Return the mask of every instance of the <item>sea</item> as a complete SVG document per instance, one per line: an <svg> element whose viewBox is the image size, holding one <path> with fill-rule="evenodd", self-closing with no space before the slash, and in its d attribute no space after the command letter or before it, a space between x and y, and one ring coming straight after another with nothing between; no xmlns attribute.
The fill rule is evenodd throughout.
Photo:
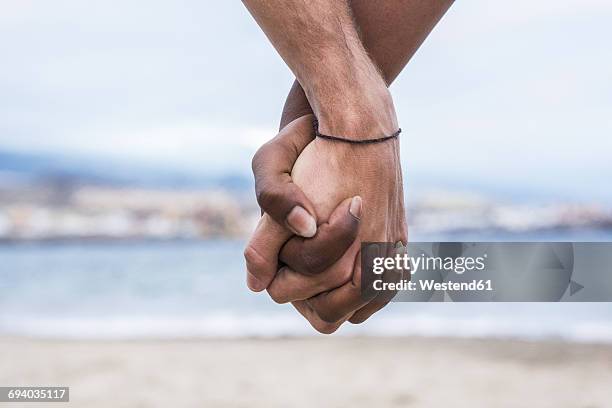
<svg viewBox="0 0 612 408"><path fill-rule="evenodd" d="M167 339L319 336L291 306L275 304L265 293L253 294L245 286L245 271L242 253L245 242L241 240L207 240L203 241L184 241L4 243L0 245L0 335L60 339ZM612 305L607 303L392 303L361 325L346 324L338 332L338 336L431 336L512 338L533 340L556 339L563 341L612 343ZM547 234L478 234L478 240L527 241L611 241L612 234L598 231L573 231L562 233L558 232ZM471 240L469 234L446 236L411 236L414 241Z"/></svg>

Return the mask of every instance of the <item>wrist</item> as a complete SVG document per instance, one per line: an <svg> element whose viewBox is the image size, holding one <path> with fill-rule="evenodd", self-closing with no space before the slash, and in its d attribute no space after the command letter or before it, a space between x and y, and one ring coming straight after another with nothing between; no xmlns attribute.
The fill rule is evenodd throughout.
<svg viewBox="0 0 612 408"><path fill-rule="evenodd" d="M394 179L397 174L401 174L400 153L400 144L398 139L393 139L380 143L370 144L364 145L330 141L322 138L316 138L313 143L313 147L316 149L318 157L326 157L339 172L343 172L348 177L354 176L358 179L365 178Z"/></svg>
<svg viewBox="0 0 612 408"><path fill-rule="evenodd" d="M390 93L382 81L381 83L369 83L360 85L351 89L345 89L329 97L321 96L313 106L313 110L318 121L320 133L352 140L359 140L374 139L392 135L398 130L398 125L393 101Z"/></svg>
<svg viewBox="0 0 612 408"><path fill-rule="evenodd" d="M393 101L385 81L361 44L356 37L356 41L346 41L343 48L334 43L317 48L317 56L307 60L316 62L316 64L303 64L297 75L314 114L318 119L320 133L358 140L378 138L390 135L399 130ZM349 33L345 33L345 39L351 37Z"/></svg>

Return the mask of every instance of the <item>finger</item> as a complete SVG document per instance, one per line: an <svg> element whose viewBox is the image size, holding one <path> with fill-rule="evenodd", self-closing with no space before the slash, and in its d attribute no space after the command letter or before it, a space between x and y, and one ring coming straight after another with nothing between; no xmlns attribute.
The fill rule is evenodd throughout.
<svg viewBox="0 0 612 408"><path fill-rule="evenodd" d="M354 241L353 245L347 250L341 258L326 271L317 275L312 276L308 276L293 270L288 267L284 267L280 269L269 286L268 291L273 300L279 303L284 303L307 299L317 294L337 288L352 279L354 262L360 247L360 241Z"/></svg>
<svg viewBox="0 0 612 408"><path fill-rule="evenodd" d="M394 297L397 293L397 291L392 291L388 290L381 293L368 304L357 311L350 317L349 321L354 324L361 324L374 314L386 306ZM397 282L410 276L410 270L399 270L397 271L387 271L383 276L383 282ZM407 249L401 242L406 242L406 238L402 238L396 245L396 251L400 254L406 254Z"/></svg>
<svg viewBox="0 0 612 408"><path fill-rule="evenodd" d="M280 253L280 259L294 271L311 276L325 271L342 257L355 241L359 233L360 219L362 208L362 197L356 196L345 200L334 210L328 222L319 226L317 233L313 238L309 239L295 236L284 245Z"/></svg>
<svg viewBox="0 0 612 408"><path fill-rule="evenodd" d="M312 204L303 192L292 180L291 171L295 162L302 151L313 139L312 121L301 118L290 123L273 139L261 147L255 155L252 162L257 200L262 210L269 214L276 222L289 228L297 235L305 237L311 237L315 235L317 229L316 220L316 213Z"/></svg>
<svg viewBox="0 0 612 408"><path fill-rule="evenodd" d="M398 290L385 290L380 293L371 301L366 305L362 307L358 310L350 317L349 321L354 324L360 324L367 320L367 319L390 303L392 299L396 296ZM383 275L383 282L388 283L392 282L397 283L403 278L401 273L387 271Z"/></svg>
<svg viewBox="0 0 612 408"><path fill-rule="evenodd" d="M339 320L345 316L349 316L355 311L369 303L376 295L376 293L362 292L361 287L361 273L360 256L357 256L353 267L354 271L353 278L348 282L336 289L331 291L322 293L307 300L306 301L323 321L330 322L334 322Z"/></svg>
<svg viewBox="0 0 612 408"><path fill-rule="evenodd" d="M346 321L346 317L336 322L326 322L319 318L318 316L312 309L305 301L297 301L292 304L300 314L311 324L314 329L323 334L332 334Z"/></svg>
<svg viewBox="0 0 612 408"><path fill-rule="evenodd" d="M268 287L278 269L278 253L282 247L292 234L290 231L270 218L267 214L264 214L245 249L244 254L247 270L247 286L253 291L258 292L263 290Z"/></svg>
<svg viewBox="0 0 612 408"><path fill-rule="evenodd" d="M353 324L360 324L364 322L368 319L374 314L384 308L391 300L391 298L387 299L380 299L376 298L374 300L355 312L349 319L349 322Z"/></svg>

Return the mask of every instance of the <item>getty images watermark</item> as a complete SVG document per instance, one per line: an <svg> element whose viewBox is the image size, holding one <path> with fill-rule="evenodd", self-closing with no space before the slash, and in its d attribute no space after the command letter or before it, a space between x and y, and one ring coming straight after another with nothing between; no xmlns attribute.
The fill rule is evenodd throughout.
<svg viewBox="0 0 612 408"><path fill-rule="evenodd" d="M500 243L470 242L411 243L407 246L381 242L362 243L361 259L362 273L362 296L369 299L380 294L403 302L448 301L462 302L501 301L511 302L520 301L545 302L572 301L612 301L612 243Z"/></svg>

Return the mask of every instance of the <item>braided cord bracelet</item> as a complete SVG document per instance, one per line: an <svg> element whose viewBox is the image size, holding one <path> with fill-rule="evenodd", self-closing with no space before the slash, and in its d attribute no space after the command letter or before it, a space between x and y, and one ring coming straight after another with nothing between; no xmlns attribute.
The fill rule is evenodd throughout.
<svg viewBox="0 0 612 408"><path fill-rule="evenodd" d="M319 124L316 118L313 121L315 136L323 139L353 144L371 144L384 142L393 139L397 138L401 132L401 127L396 132L389 136L384 136L379 138L371 139L355 140L342 137L326 135L319 132Z"/></svg>

